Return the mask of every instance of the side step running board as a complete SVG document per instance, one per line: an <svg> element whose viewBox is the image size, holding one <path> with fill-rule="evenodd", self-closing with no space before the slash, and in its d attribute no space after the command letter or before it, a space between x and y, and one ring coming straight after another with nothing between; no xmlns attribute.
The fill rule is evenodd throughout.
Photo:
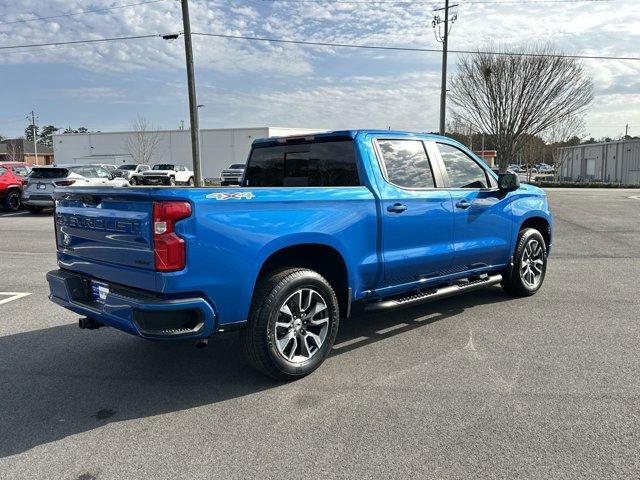
<svg viewBox="0 0 640 480"><path fill-rule="evenodd" d="M406 307L441 299L489 286L502 282L502 275L498 274L493 275L488 275L472 280L429 290L417 292L406 296L392 298L366 304L364 308L367 311L381 311L404 307Z"/></svg>

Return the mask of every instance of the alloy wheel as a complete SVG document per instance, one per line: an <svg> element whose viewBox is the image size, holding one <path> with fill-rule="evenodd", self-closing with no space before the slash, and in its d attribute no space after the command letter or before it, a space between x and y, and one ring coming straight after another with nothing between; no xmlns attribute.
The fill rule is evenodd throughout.
<svg viewBox="0 0 640 480"><path fill-rule="evenodd" d="M530 239L523 250L520 266L520 276L524 284L530 288L536 288L541 281L544 267L544 250L542 245L538 239Z"/></svg>
<svg viewBox="0 0 640 480"><path fill-rule="evenodd" d="M319 351L324 343L329 329L329 311L327 303L321 294L312 288L300 288L287 298L280 308L274 330L276 348L281 356L290 363L301 363L307 361Z"/></svg>

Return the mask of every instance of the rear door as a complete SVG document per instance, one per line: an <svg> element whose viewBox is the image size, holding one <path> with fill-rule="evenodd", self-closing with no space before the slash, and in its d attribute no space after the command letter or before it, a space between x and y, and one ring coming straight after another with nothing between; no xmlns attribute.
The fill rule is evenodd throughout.
<svg viewBox="0 0 640 480"><path fill-rule="evenodd" d="M385 279L385 286L392 287L422 281L448 273L449 265L453 258L453 213L451 209L451 197L448 191L439 187L444 186L440 172L430 157L425 142L419 139L395 138L378 138L373 141L377 157L384 178L379 187L382 209L382 238Z"/></svg>
<svg viewBox="0 0 640 480"><path fill-rule="evenodd" d="M468 152L458 146L444 142L438 142L436 144L444 175L445 184L451 196L454 215L454 254L453 266L456 270L467 271L497 265L504 265L510 256L512 219L508 200L499 195L496 181L478 159Z"/></svg>

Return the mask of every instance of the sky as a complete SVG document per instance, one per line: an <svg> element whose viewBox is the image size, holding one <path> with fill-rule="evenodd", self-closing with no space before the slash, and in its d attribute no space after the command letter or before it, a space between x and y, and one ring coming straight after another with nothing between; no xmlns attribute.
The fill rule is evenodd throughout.
<svg viewBox="0 0 640 480"><path fill-rule="evenodd" d="M193 36L197 95L201 128L273 126L332 129L363 128L385 128L436 131L438 126L441 57L439 53L364 50L282 44ZM144 117L154 128L177 129L182 121L188 126L188 106L183 38L171 41L156 37L125 41L67 46L32 47L22 50L0 50L0 136L22 135L27 124L26 114L34 109L41 125L52 124L60 128L84 126L93 131L127 131L136 117ZM440 49L431 25L434 8L444 4L438 1L298 0L189 0L193 32L314 41ZM513 0L458 0L457 17L450 35L450 49L514 48L522 50L543 42L566 54L624 56L637 56L640 49L640 0L585 1ZM37 18L138 3L146 0L48 0L0 0L0 46L179 32L182 28L180 1L164 0L105 11L41 20ZM628 123L631 135L640 135L640 61L583 60L584 67L593 80L595 98L586 115L585 137L620 136ZM449 73L455 75L457 54L449 55Z"/></svg>

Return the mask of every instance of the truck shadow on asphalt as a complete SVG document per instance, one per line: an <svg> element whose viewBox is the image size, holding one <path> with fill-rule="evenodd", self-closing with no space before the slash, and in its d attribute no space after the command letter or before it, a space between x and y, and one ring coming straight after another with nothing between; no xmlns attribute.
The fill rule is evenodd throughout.
<svg viewBox="0 0 640 480"><path fill-rule="evenodd" d="M241 357L237 332L212 337L206 350L197 350L189 343L167 343L143 341L112 329L104 329L94 332L81 330L74 324L61 326L0 337L0 458L21 453L34 447L97 428L109 423L153 416L211 404L255 393L282 385L255 372ZM417 328L422 328L435 321L452 317L475 305L497 303L511 300L498 288L491 288L419 307L381 314L361 314L342 322L332 357Z"/></svg>

